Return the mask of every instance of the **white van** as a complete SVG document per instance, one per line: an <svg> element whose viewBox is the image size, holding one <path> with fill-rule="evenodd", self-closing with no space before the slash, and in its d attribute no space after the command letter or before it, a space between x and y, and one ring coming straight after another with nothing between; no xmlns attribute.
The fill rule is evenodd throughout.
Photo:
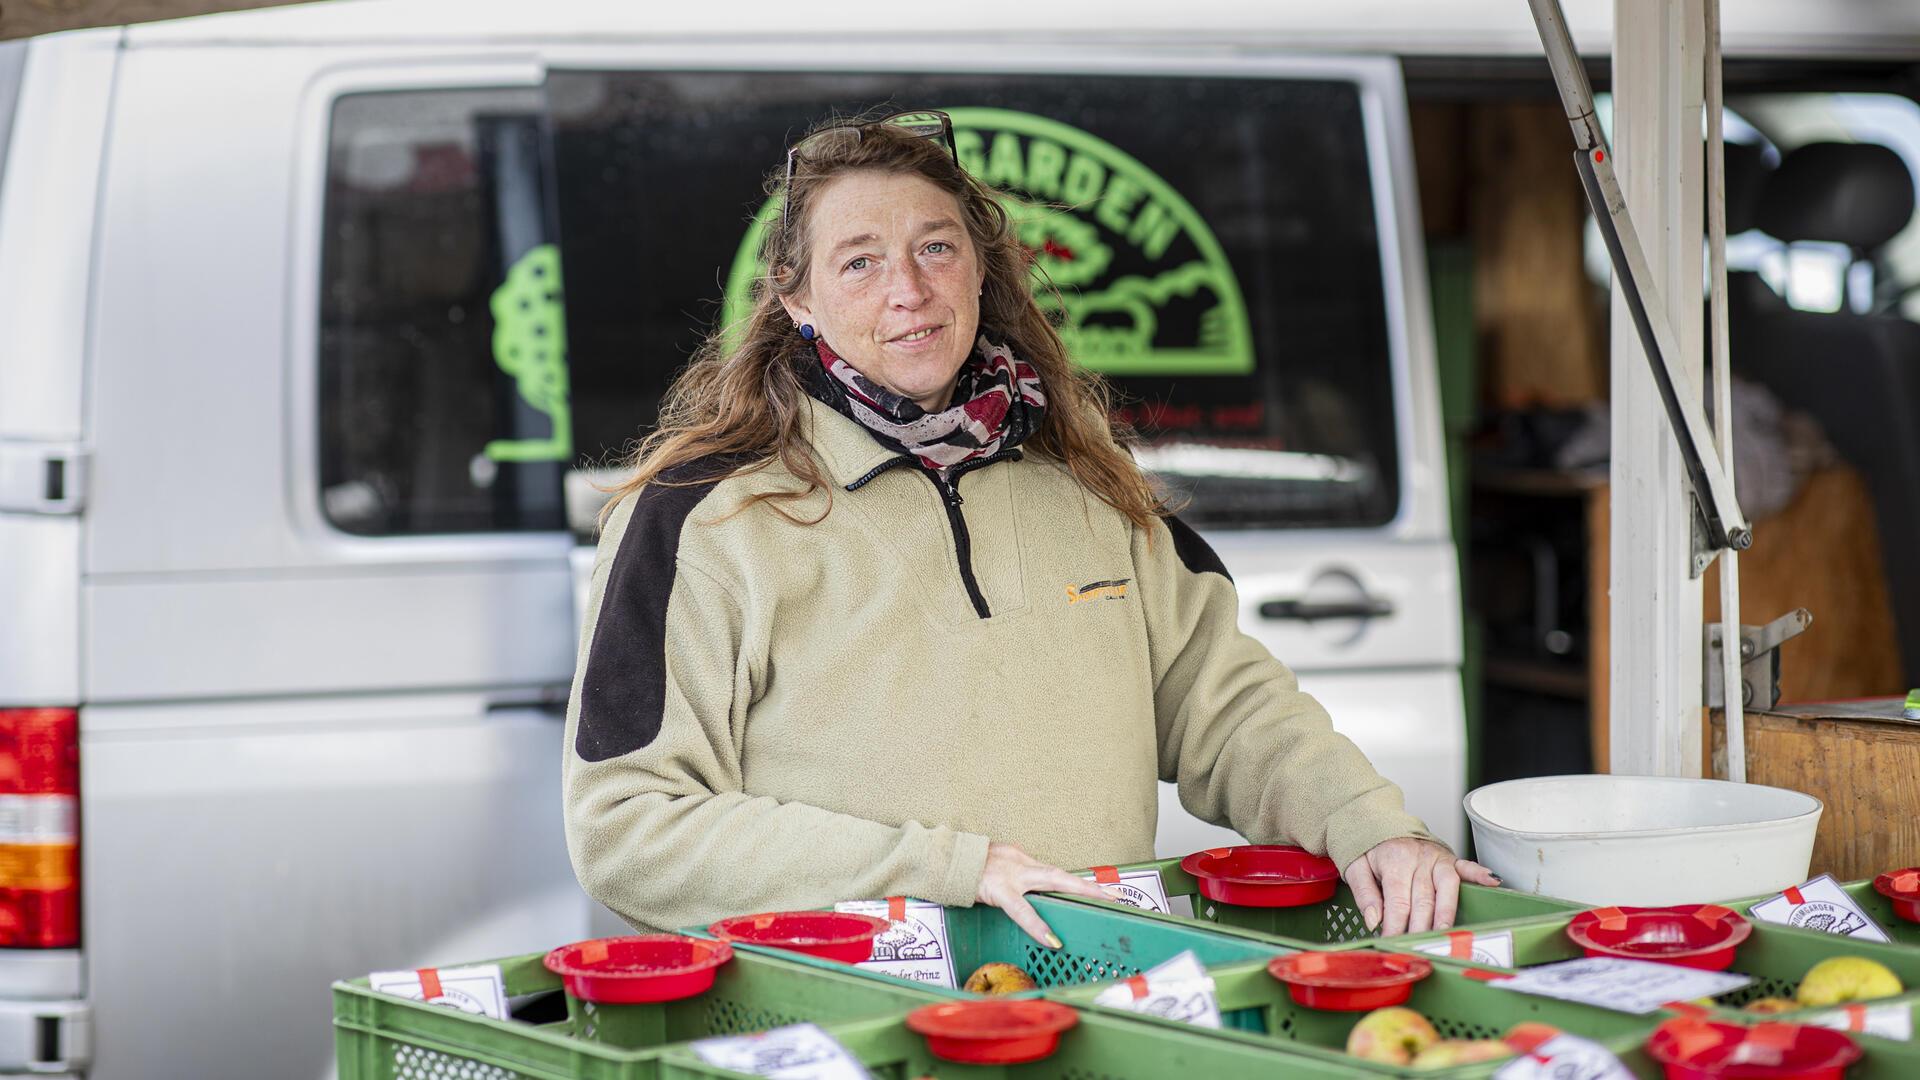
<svg viewBox="0 0 1920 1080"><path fill-rule="evenodd" d="M609 925L579 891L565 857L558 808L561 713L573 663L578 545L562 496L567 470L604 463L643 426L704 325L737 299L762 176L802 127L829 111L888 101L952 110L970 163L1018 199L1074 207L1039 219L1030 243L1068 293L1075 347L1113 377L1150 442L1146 461L1193 498L1188 512L1239 581L1245 626L1283 658L1440 834L1458 842L1464 777L1459 605L1408 110L1394 35L1327 16L1210 2L1150 10L1102 9L1101 22L999 1L963 5L940 35L898 25L892 6L504 5L386 0L257 12L0 44L0 714L0 1039L0 1072L130 1077L319 1076L329 1072L327 981L342 975L540 949ZM1162 853L1191 851L1214 834L1163 799ZM1483 14L1479 41L1525 53L1524 21Z"/></svg>

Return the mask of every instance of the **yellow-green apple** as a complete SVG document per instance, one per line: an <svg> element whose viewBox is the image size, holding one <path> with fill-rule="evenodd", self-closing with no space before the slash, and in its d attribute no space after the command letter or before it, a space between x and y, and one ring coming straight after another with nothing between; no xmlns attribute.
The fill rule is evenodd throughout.
<svg viewBox="0 0 1920 1080"><path fill-rule="evenodd" d="M1837 956L1818 962L1803 978L1796 995L1800 1006L1816 1007L1895 996L1903 992L1903 986L1895 974L1877 961L1857 956Z"/></svg>
<svg viewBox="0 0 1920 1080"><path fill-rule="evenodd" d="M1430 1022L1421 1014L1409 1008L1395 1006L1374 1010L1358 1021L1350 1033L1346 1046L1347 1053L1363 1059L1388 1064L1409 1065L1414 1057L1439 1041L1439 1035Z"/></svg>
<svg viewBox="0 0 1920 1080"><path fill-rule="evenodd" d="M980 966L966 980L963 987L966 991L994 995L1010 994L1035 989L1037 985L1035 981L1027 972L1012 964L1001 962L990 962Z"/></svg>

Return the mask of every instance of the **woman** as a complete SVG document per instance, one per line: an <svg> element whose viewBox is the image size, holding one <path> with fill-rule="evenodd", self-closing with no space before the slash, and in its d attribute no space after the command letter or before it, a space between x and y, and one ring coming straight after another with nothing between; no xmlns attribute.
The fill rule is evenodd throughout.
<svg viewBox="0 0 1920 1080"><path fill-rule="evenodd" d="M1164 505L1113 433L1099 379L1075 367L1032 294L1028 260L993 193L960 168L943 114L822 129L796 145L770 189L786 208L764 238L766 276L738 336L714 335L678 379L605 520L568 718L564 783L569 850L586 891L637 926L676 929L729 915L907 893L947 905L994 904L1048 946L1060 945L1024 897L1040 890L1101 897L1097 887L1061 869L1152 858L1159 778L1175 781L1189 810L1259 841L1297 843L1336 859L1371 925L1390 933L1451 925L1460 877L1495 885L1492 874L1438 844L1282 664L1237 629L1237 595L1220 559Z"/></svg>

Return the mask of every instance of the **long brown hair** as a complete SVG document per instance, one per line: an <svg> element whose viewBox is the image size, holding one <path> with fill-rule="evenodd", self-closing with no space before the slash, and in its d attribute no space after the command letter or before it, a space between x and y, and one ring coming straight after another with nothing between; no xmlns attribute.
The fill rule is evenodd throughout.
<svg viewBox="0 0 1920 1080"><path fill-rule="evenodd" d="M833 180L856 169L919 175L955 197L985 272L979 324L990 339L1007 345L1038 373L1047 401L1044 418L1025 446L1060 461L1084 488L1142 528L1167 511L1151 483L1122 445L1132 434L1110 419L1110 392L1103 378L1073 364L1059 335L1032 295L1031 256L1015 235L1006 211L993 191L963 170L943 144L891 124L869 124L858 137L815 139L797 157L789 186L781 169L767 177L766 193L786 200L785 225L769 224L761 244L762 263L770 272L754 281L751 312L740 327L716 327L662 400L657 427L638 443L629 460L633 475L615 487L602 515L649 483L671 485L712 480L713 475L669 475L669 470L717 455L749 463L733 471L753 471L778 462L805 487L754 496L796 522L783 506L829 487L804 439L805 391L792 357L804 343L779 299L806 290L810 264L810 221L818 196ZM846 120L831 120L814 129L843 125Z"/></svg>

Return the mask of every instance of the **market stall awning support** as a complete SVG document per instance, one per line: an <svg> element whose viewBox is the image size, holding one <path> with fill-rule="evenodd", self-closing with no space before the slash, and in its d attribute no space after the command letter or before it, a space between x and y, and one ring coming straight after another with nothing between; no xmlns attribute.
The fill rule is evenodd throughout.
<svg viewBox="0 0 1920 1080"><path fill-rule="evenodd" d="M1662 259L1649 263L1559 0L1528 0L1575 138L1575 165L1613 265L1616 311L1624 310L1679 453L1680 470L1642 414L1652 407L1616 317L1614 404L1612 591L1614 654L1609 718L1614 771L1701 776L1702 673L1694 664L1717 662L1720 683L1739 682L1739 660L1730 652L1704 657L1690 644L1701 613L1699 577L1721 552L1722 635L1729 640L1740 636L1737 553L1751 545L1752 533L1736 501L1733 483L1725 305L1724 214L1718 0L1615 0L1616 122L1646 121L1627 142L1641 155L1634 178L1637 201L1650 208ZM1715 425L1711 434L1697 387L1699 318L1690 283L1700 280L1697 207L1706 203L1714 345ZM1738 699L1726 701L1729 779L1745 780L1744 717ZM1706 190L1700 188L1700 152L1689 116L1707 113ZM1677 517L1682 491L1691 491L1692 516ZM1669 290L1690 310L1664 302ZM1673 318L1681 320L1686 337L1674 333Z"/></svg>

